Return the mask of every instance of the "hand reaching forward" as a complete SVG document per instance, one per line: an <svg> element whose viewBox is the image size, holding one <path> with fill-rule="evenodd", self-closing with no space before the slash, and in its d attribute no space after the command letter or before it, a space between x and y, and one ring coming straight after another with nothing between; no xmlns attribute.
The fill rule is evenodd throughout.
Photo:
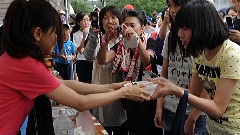
<svg viewBox="0 0 240 135"><path fill-rule="evenodd" d="M129 83L129 81L125 81L125 82L114 83L110 84L106 84L106 87L110 89L110 91L117 90L123 87L125 85L123 84Z"/></svg>
<svg viewBox="0 0 240 135"><path fill-rule="evenodd" d="M145 101L149 101L150 99L150 93L147 91L143 89L144 85L145 84L138 84L136 85L128 85L121 88L122 89L124 90L124 96L127 100L128 99L135 101L141 101L141 102Z"/></svg>
<svg viewBox="0 0 240 135"><path fill-rule="evenodd" d="M181 98L184 92L181 87L180 87L176 85L170 81L162 77L160 77L158 78L149 79L147 80L154 82L152 83L158 84L158 85L153 96L151 96L151 99L157 99L159 97L163 97L167 95L176 95L176 96Z"/></svg>

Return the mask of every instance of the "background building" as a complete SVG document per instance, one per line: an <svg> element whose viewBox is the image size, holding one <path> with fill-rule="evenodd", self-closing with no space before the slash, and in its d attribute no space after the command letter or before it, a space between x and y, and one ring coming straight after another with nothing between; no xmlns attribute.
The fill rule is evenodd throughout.
<svg viewBox="0 0 240 135"><path fill-rule="evenodd" d="M217 10L219 10L223 8L227 8L233 6L232 1L230 0L214 0L215 2L215 4L214 4Z"/></svg>

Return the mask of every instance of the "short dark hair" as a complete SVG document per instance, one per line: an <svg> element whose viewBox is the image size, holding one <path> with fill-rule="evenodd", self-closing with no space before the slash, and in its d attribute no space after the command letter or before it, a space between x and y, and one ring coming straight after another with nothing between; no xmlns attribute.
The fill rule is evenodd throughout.
<svg viewBox="0 0 240 135"><path fill-rule="evenodd" d="M179 6L182 6L190 0L173 0L174 3ZM169 0L166 0L167 4L169 4Z"/></svg>
<svg viewBox="0 0 240 135"><path fill-rule="evenodd" d="M193 56L196 57L202 54L203 50L207 48L211 50L222 44L228 37L228 30L226 26L222 20L220 18L216 9L212 3L206 0L192 0L182 7L179 11L176 16L176 23L179 28L188 28L192 29L192 36L190 42L185 50Z"/></svg>
<svg viewBox="0 0 240 135"><path fill-rule="evenodd" d="M83 21L84 16L88 15L89 17L89 14L85 12L81 12L77 14L76 17L76 23L79 23L82 19Z"/></svg>
<svg viewBox="0 0 240 135"><path fill-rule="evenodd" d="M235 6L233 6L229 7L226 11L226 13L227 15L230 9L231 11L231 9L235 11L237 14L237 10Z"/></svg>
<svg viewBox="0 0 240 135"><path fill-rule="evenodd" d="M152 15L154 17L155 15L159 15L158 14L155 10Z"/></svg>
<svg viewBox="0 0 240 135"><path fill-rule="evenodd" d="M85 12L82 12L82 11L78 13L75 17L75 23L74 28L73 26L70 36L72 40L73 38L73 33L78 32L76 31L80 30L80 25L78 24L82 19L83 21L83 17L87 15L89 16L89 14Z"/></svg>
<svg viewBox="0 0 240 135"><path fill-rule="evenodd" d="M102 33L105 33L105 30L104 30L102 21L107 12L111 12L111 14L115 15L118 19L119 20L119 24L122 24L122 20L123 22L122 18L122 14L119 8L118 8L114 6L107 6L102 9L101 10L99 14L99 23L100 29Z"/></svg>
<svg viewBox="0 0 240 135"><path fill-rule="evenodd" d="M124 19L122 20L124 20L128 17L136 17L139 21L142 27L144 25L145 27L146 21L147 23L146 17L144 12L140 10L138 10L132 9L134 10L129 10L124 17Z"/></svg>
<svg viewBox="0 0 240 135"><path fill-rule="evenodd" d="M39 61L43 62L44 55L41 51L39 47L36 43L32 30L33 28L38 27L44 32L46 32L52 28L54 33L54 29L58 37L58 42L61 47L63 44L62 33L63 35L62 28L62 23L59 15L57 11L52 7L50 3L45 0L32 0L28 1L24 0L14 0L10 5L6 13L4 25L3 44L3 48L11 57L20 58L24 57L29 56Z"/></svg>
<svg viewBox="0 0 240 135"><path fill-rule="evenodd" d="M78 31L80 29L80 25L78 24L82 19L83 21L84 16L87 16L85 15L89 16L89 14L85 12L82 12L82 11L76 15L75 22L76 23L73 29L74 32Z"/></svg>

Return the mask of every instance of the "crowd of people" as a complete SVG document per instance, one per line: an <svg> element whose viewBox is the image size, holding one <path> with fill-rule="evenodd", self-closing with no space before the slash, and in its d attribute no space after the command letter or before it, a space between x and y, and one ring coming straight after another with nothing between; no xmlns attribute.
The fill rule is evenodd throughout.
<svg viewBox="0 0 240 135"><path fill-rule="evenodd" d="M1 69L0 74L0 135L10 135L21 134L20 128L27 116L28 121L26 134L54 135L51 114L51 101L53 100L61 104L74 108L79 111L88 110L99 120L109 134L120 135L194 135L213 135L226 134L233 135L240 134L240 96L240 69L238 63L240 59L239 48L240 40L240 0L232 0L233 6L224 11L217 11L212 0L166 0L167 5L160 18L155 11L151 20L147 19L146 14L130 4L121 9L114 6L106 6L101 9L97 8L91 13L81 12L76 15L74 27L67 24L63 12L58 12L46 0L14 0L8 8L1 31L0 60ZM158 86L152 96L144 88L146 84L124 85L129 82L148 81ZM230 27L225 17L230 17L234 27ZM179 129L175 128L179 118L182 122ZM187 103L183 109L182 104L185 98Z"/></svg>

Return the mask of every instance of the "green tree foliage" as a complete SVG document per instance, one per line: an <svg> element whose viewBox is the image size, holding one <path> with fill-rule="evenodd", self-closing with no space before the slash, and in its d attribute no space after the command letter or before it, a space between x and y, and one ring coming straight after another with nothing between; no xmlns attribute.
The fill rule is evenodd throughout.
<svg viewBox="0 0 240 135"><path fill-rule="evenodd" d="M134 6L136 10L137 9L141 10L148 15L152 16L152 13L155 11L159 12L158 13L162 11L166 6L166 0L107 0L107 5L113 5L119 7L121 9L123 9L126 4L130 4Z"/></svg>
<svg viewBox="0 0 240 135"><path fill-rule="evenodd" d="M126 4L130 4L132 5L137 9L141 10L147 14L147 15L152 16L152 14L154 11L161 12L166 6L166 0L106 0L106 4L109 5L113 5L121 9L123 9ZM75 12L75 13L79 13L81 11L88 12L88 13L92 11L93 7L92 1L90 0L70 0L71 2L71 4ZM102 8L102 3L101 5L102 0L99 0L98 4L95 4L99 7Z"/></svg>
<svg viewBox="0 0 240 135"><path fill-rule="evenodd" d="M75 13L77 14L81 11L86 12L88 13L92 11L92 6L85 0L71 0L70 2L73 8Z"/></svg>

